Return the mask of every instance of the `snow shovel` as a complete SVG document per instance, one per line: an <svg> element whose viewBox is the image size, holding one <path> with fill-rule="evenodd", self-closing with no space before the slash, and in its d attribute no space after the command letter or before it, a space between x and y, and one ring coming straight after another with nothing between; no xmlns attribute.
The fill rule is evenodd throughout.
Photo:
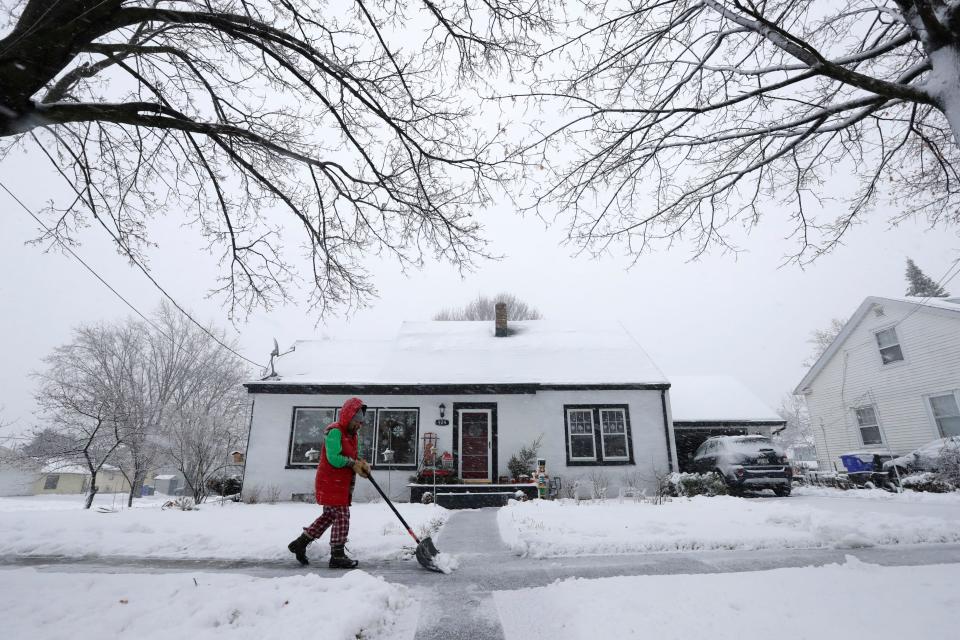
<svg viewBox="0 0 960 640"><path fill-rule="evenodd" d="M442 569L437 566L434 560L439 553L432 540L429 536L422 539L418 538L387 496L376 482L371 473L367 476L369 480L406 529L409 534L417 544L415 555L420 565L429 570L443 573Z"/></svg>

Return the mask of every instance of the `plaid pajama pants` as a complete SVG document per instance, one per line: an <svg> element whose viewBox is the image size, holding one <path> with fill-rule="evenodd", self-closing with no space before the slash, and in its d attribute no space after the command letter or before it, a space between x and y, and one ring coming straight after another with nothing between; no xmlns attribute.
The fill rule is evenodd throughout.
<svg viewBox="0 0 960 640"><path fill-rule="evenodd" d="M322 515L318 518L308 527L304 528L305 533L313 539L317 539L322 536L326 529L332 525L330 539L330 545L341 545L346 543L349 529L350 513L350 506L324 506Z"/></svg>

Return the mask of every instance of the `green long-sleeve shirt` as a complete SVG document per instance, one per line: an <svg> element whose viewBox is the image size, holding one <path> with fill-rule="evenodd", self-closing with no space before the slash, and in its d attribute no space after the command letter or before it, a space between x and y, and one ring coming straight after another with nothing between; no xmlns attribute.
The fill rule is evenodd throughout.
<svg viewBox="0 0 960 640"><path fill-rule="evenodd" d="M354 460L342 454L342 434L339 429L333 428L328 433L325 440L325 447L327 459L334 468L341 468L354 464Z"/></svg>

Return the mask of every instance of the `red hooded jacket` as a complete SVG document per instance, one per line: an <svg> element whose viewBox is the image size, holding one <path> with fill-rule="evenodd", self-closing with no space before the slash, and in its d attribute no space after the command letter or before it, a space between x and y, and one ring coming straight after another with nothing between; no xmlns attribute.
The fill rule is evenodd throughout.
<svg viewBox="0 0 960 640"><path fill-rule="evenodd" d="M352 499L352 492L355 479L355 473L350 465L339 468L333 466L328 459L325 445L321 451L315 482L315 491L317 503L326 506L350 506ZM350 422L363 405L361 399L353 397L349 399L343 404L337 421L329 425L325 432L325 438L333 428L341 431L342 455L355 460L358 458L358 439L357 434L349 435L348 426Z"/></svg>

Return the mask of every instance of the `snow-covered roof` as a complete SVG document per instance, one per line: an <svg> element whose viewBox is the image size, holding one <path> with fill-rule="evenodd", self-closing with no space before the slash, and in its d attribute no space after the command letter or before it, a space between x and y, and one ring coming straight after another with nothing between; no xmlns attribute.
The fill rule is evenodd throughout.
<svg viewBox="0 0 960 640"><path fill-rule="evenodd" d="M160 474L162 475L157 475L153 478L156 480L171 480L175 478L177 474Z"/></svg>
<svg viewBox="0 0 960 640"><path fill-rule="evenodd" d="M671 409L674 422L763 422L775 421L784 422L781 417L742 383L734 377L722 375L700 376L677 376L670 375L669 379L671 383L670 394Z"/></svg>
<svg viewBox="0 0 960 640"><path fill-rule="evenodd" d="M542 320L509 322L510 336L496 338L494 322L438 321L404 322L393 340L304 340L295 343L295 350L276 359L274 365L277 376L257 384L516 384L666 384L667 379L640 346L621 326L592 323L585 326Z"/></svg>
<svg viewBox="0 0 960 640"><path fill-rule="evenodd" d="M87 467L68 460L55 459L47 462L41 469L41 473L72 474L89 475L89 470Z"/></svg>
<svg viewBox="0 0 960 640"><path fill-rule="evenodd" d="M74 474L89 475L90 473L87 466L72 460L55 458L47 461L41 468L41 473ZM99 471L104 472L109 472L119 470L115 466L104 464Z"/></svg>
<svg viewBox="0 0 960 640"><path fill-rule="evenodd" d="M844 326L838 335L808 371L794 390L794 394L802 394L833 356L838 351L866 314L876 305L895 305L899 308L905 309L909 313L917 309L925 309L937 313L947 312L946 316L960 319L960 297L941 298L896 296L892 297L869 296L863 301Z"/></svg>

